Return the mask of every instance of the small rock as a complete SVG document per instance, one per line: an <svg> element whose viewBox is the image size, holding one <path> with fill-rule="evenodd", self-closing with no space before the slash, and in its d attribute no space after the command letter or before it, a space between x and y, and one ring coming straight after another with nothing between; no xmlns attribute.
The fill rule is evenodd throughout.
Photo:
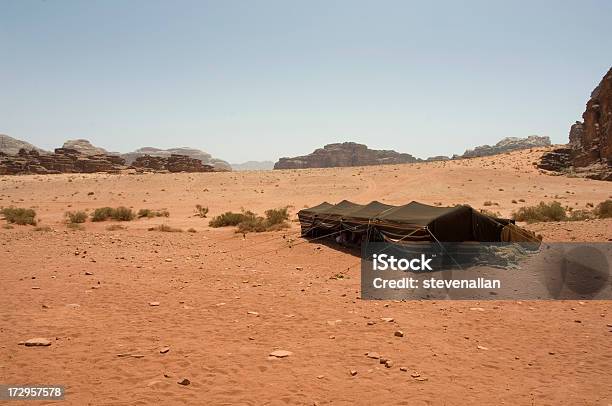
<svg viewBox="0 0 612 406"><path fill-rule="evenodd" d="M358 372L355 370L351 370L349 371L350 375L351 376L356 376Z"/></svg>
<svg viewBox="0 0 612 406"><path fill-rule="evenodd" d="M172 259L171 258L167 258L166 257L165 262L172 262Z"/></svg>
<svg viewBox="0 0 612 406"><path fill-rule="evenodd" d="M477 349L482 350L488 350L488 347L483 346L479 345L478 344Z"/></svg>
<svg viewBox="0 0 612 406"><path fill-rule="evenodd" d="M392 368L393 366L393 361L389 360L388 359L385 363L385 367L388 368Z"/></svg>
<svg viewBox="0 0 612 406"><path fill-rule="evenodd" d="M404 334L401 330L397 330L396 332L395 330L394 336L399 337L403 337L404 335Z"/></svg>
<svg viewBox="0 0 612 406"><path fill-rule="evenodd" d="M295 268L296 270L301 271L303 270L303 267L299 267L299 266Z"/></svg>
<svg viewBox="0 0 612 406"><path fill-rule="evenodd" d="M376 352L370 352L366 353L367 358L378 359L380 358L380 355Z"/></svg>
<svg viewBox="0 0 612 406"><path fill-rule="evenodd" d="M374 325L377 323L373 321L369 321L368 320L367 325L372 326L370 325Z"/></svg>
<svg viewBox="0 0 612 406"><path fill-rule="evenodd" d="M394 322L394 318L388 317L384 317L380 319L383 321L386 322Z"/></svg>
<svg viewBox="0 0 612 406"><path fill-rule="evenodd" d="M45 338L38 337L36 338L32 338L28 340L25 341L24 344L26 347L41 346L49 346L51 345L51 341Z"/></svg>
<svg viewBox="0 0 612 406"><path fill-rule="evenodd" d="M248 311L247 314L250 315L259 316L259 313L255 311Z"/></svg>
<svg viewBox="0 0 612 406"><path fill-rule="evenodd" d="M133 358L142 358L145 356L142 354L131 354L129 355Z"/></svg>
<svg viewBox="0 0 612 406"><path fill-rule="evenodd" d="M155 307L155 306L159 306L160 304L160 302L154 301L153 302L149 302L149 305Z"/></svg>
<svg viewBox="0 0 612 406"><path fill-rule="evenodd" d="M473 307L469 309L472 311L485 311L485 309L481 307Z"/></svg>
<svg viewBox="0 0 612 406"><path fill-rule="evenodd" d="M275 350L269 354L269 356L279 358L284 358L289 356L293 354L292 352L285 350Z"/></svg>
<svg viewBox="0 0 612 406"><path fill-rule="evenodd" d="M190 380L186 378L183 378L176 382L180 385L186 386L191 384Z"/></svg>
<svg viewBox="0 0 612 406"><path fill-rule="evenodd" d="M421 376L420 373L415 371L416 372L413 372L409 375L413 378L417 378Z"/></svg>
<svg viewBox="0 0 612 406"><path fill-rule="evenodd" d="M318 374L317 379L323 379L324 377L324 375L319 375Z"/></svg>
<svg viewBox="0 0 612 406"><path fill-rule="evenodd" d="M166 346L167 347L162 347L159 352L162 354L168 353L170 351L170 347Z"/></svg>
<svg viewBox="0 0 612 406"><path fill-rule="evenodd" d="M399 371L406 372L408 371L408 368L406 367L400 367L399 369L401 370Z"/></svg>
<svg viewBox="0 0 612 406"><path fill-rule="evenodd" d="M93 272L87 271L86 270L85 275L89 276L93 275Z"/></svg>

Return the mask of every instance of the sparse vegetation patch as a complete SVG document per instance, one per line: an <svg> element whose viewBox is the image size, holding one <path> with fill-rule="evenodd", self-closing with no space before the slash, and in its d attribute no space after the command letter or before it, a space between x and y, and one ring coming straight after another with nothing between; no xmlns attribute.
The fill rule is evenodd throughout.
<svg viewBox="0 0 612 406"><path fill-rule="evenodd" d="M549 203L540 202L537 206L528 206L519 208L516 212L513 213L513 219L517 221L522 221L530 223L537 222L562 221L567 219L566 209L557 200Z"/></svg>
<svg viewBox="0 0 612 406"><path fill-rule="evenodd" d="M0 209L0 214L2 214L7 223L22 225L37 225L36 216L36 212L32 209L8 207Z"/></svg>

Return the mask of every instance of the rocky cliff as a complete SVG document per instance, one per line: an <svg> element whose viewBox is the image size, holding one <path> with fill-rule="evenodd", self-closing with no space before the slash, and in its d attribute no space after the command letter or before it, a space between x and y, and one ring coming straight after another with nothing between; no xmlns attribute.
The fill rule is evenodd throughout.
<svg viewBox="0 0 612 406"><path fill-rule="evenodd" d="M22 148L16 155L11 155L0 153L0 175L39 174L80 173L111 172L115 173L125 168L125 161L118 156L114 156L102 154L90 155L83 155L77 150L62 148L57 148L52 154L42 154L35 150L28 151Z"/></svg>
<svg viewBox="0 0 612 406"><path fill-rule="evenodd" d="M23 149L27 151L31 151L34 150L40 152L45 152L45 151L27 142L17 139L11 137L7 135L0 134L0 152L5 154L12 155L17 155L20 150Z"/></svg>
<svg viewBox="0 0 612 406"><path fill-rule="evenodd" d="M546 136L541 136L533 135L525 138L513 137L508 137L504 138L493 146L487 145L478 146L473 149L466 150L464 154L459 156L455 156L452 158L467 158L487 156L494 155L511 151L539 147L550 146L551 144L550 138Z"/></svg>
<svg viewBox="0 0 612 406"><path fill-rule="evenodd" d="M579 176L601 180L612 180L612 67L591 94L590 100L586 103L586 109L582 116L583 121L578 121L570 127L568 146L556 149L549 153L543 155L538 166L542 169L561 172L571 172Z"/></svg>
<svg viewBox="0 0 612 406"><path fill-rule="evenodd" d="M153 157L163 157L168 158L172 155L183 155L191 158L200 160L205 165L213 166L216 171L231 171L232 169L229 163L221 159L213 158L210 154L200 150L192 148L182 147L178 148L162 149L151 147L143 147L132 152L120 155L125 159L128 164L132 164L137 158L146 156Z"/></svg>
<svg viewBox="0 0 612 406"><path fill-rule="evenodd" d="M132 163L131 166L138 169L157 171L180 172L211 172L215 171L214 166L205 164L199 159L192 158L185 155L173 154L166 157L153 156L147 155L137 157Z"/></svg>
<svg viewBox="0 0 612 406"><path fill-rule="evenodd" d="M409 154L401 153L389 150L374 150L370 149L365 145L352 142L345 142L326 145L322 148L317 149L312 153L308 155L291 158L282 158L274 165L274 169L291 169L314 168L361 166L409 163L422 161Z"/></svg>

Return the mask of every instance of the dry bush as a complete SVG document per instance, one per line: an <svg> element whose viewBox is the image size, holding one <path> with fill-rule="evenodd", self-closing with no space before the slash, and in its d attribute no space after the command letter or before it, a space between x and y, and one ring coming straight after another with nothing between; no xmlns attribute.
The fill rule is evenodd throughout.
<svg viewBox="0 0 612 406"><path fill-rule="evenodd" d="M16 224L21 225L37 225L36 216L36 212L32 209L8 207L9 208L1 208L0 212L8 223Z"/></svg>
<svg viewBox="0 0 612 406"><path fill-rule="evenodd" d="M72 223L84 223L86 220L88 216L84 211L76 211L74 212L66 212L65 215L67 222Z"/></svg>
<svg viewBox="0 0 612 406"><path fill-rule="evenodd" d="M94 222L105 221L111 218L113 212L113 208L109 207L101 207L103 208L98 208L94 210L94 211L91 215L93 223Z"/></svg>
<svg viewBox="0 0 612 406"><path fill-rule="evenodd" d="M567 219L570 221L580 221L584 220L591 219L594 217L592 212L588 210L572 210L569 215Z"/></svg>
<svg viewBox="0 0 612 406"><path fill-rule="evenodd" d="M567 219L566 211L557 200L549 203L540 202L537 206L528 206L519 208L516 212L513 213L513 219L517 221L524 221L529 223L538 222L562 221Z"/></svg>
<svg viewBox="0 0 612 406"><path fill-rule="evenodd" d="M101 221L105 221L111 219L118 221L130 221L135 219L136 215L132 209L121 206L116 208L106 207L95 209L92 215L92 221L97 222Z"/></svg>
<svg viewBox="0 0 612 406"><path fill-rule="evenodd" d="M251 221L252 219L257 217L253 212L243 209L241 213L227 212L223 213L220 215L213 217L209 223L210 226L216 228L221 227L232 226L236 226L245 221Z"/></svg>
<svg viewBox="0 0 612 406"><path fill-rule="evenodd" d="M598 204L594 212L597 217L602 218L608 218L612 217L612 200L610 199L609 199L605 201Z"/></svg>
<svg viewBox="0 0 612 406"><path fill-rule="evenodd" d="M128 228L124 226L119 224L114 224L107 226L105 229L108 231L113 231L124 230Z"/></svg>
<svg viewBox="0 0 612 406"><path fill-rule="evenodd" d="M183 230L179 228L175 228L167 225L165 224L163 224L158 226L149 228L148 231L170 232L182 232Z"/></svg>
<svg viewBox="0 0 612 406"><path fill-rule="evenodd" d="M50 232L54 230L49 226L38 226L34 228L34 231L41 232Z"/></svg>
<svg viewBox="0 0 612 406"><path fill-rule="evenodd" d="M169 217L169 211L165 209L159 210L144 209L140 209L138 212L138 218L146 218L165 217Z"/></svg>

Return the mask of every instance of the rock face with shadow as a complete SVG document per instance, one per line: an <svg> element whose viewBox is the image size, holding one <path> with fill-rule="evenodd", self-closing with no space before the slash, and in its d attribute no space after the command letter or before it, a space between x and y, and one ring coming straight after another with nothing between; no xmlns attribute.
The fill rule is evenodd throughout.
<svg viewBox="0 0 612 406"><path fill-rule="evenodd" d="M398 164L420 162L422 161L409 154L396 152L391 150L376 150L370 149L365 145L352 142L330 144L326 145L322 148L317 149L312 153L308 155L291 158L282 158L274 165L274 169L293 169L316 168L363 166L391 164Z"/></svg>
<svg viewBox="0 0 612 406"><path fill-rule="evenodd" d="M128 164L133 164L137 158L146 156L153 157L169 158L173 155L179 156L186 156L190 158L200 160L203 165L212 166L215 171L231 171L232 169L229 163L223 160L215 158L208 153L198 149L183 147L166 149L162 149L151 147L144 147L120 156L125 159Z"/></svg>
<svg viewBox="0 0 612 406"><path fill-rule="evenodd" d="M102 154L88 155L83 155L77 150L65 148L58 148L52 153L40 153L36 150L30 150L22 149L15 155L0 153L0 175L41 174L78 173L93 173L98 172L117 173L125 168L125 161L118 156Z"/></svg>
<svg viewBox="0 0 612 406"><path fill-rule="evenodd" d="M570 127L569 144L564 147L556 149L543 155L538 165L542 169L570 174L583 177L600 180L612 181L612 67L593 91L582 116L583 121L578 121Z"/></svg>
<svg viewBox="0 0 612 406"><path fill-rule="evenodd" d="M522 149L550 146L551 144L550 138L546 136L531 135L525 138L513 137L508 137L504 138L494 145L493 146L487 145L478 146L472 149L466 150L464 154L460 156L454 156L453 159L462 158L467 158L487 156L499 154Z"/></svg>

